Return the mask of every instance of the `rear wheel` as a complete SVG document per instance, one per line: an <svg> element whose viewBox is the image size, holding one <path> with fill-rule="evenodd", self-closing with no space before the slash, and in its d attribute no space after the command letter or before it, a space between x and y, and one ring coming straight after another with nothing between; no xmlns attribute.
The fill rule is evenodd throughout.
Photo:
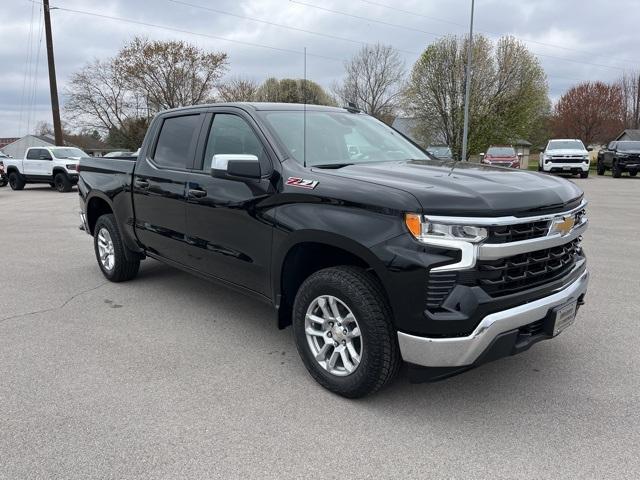
<svg viewBox="0 0 640 480"><path fill-rule="evenodd" d="M615 178L620 178L622 174L622 170L618 163L619 162L614 162L612 168L612 176Z"/></svg>
<svg viewBox="0 0 640 480"><path fill-rule="evenodd" d="M293 326L296 345L303 362L313 378L325 388L348 398L357 398L373 393L391 380L398 370L401 360L390 308L386 300L386 296L376 278L359 267L341 266L318 271L305 280L299 290L294 303Z"/></svg>
<svg viewBox="0 0 640 480"><path fill-rule="evenodd" d="M54 177L54 186L57 191L62 193L71 191L73 185L71 181L66 174L62 173L57 173Z"/></svg>
<svg viewBox="0 0 640 480"><path fill-rule="evenodd" d="M9 174L9 184L13 191L14 190L22 190L24 187L26 183L22 176L18 173L14 171Z"/></svg>
<svg viewBox="0 0 640 480"><path fill-rule="evenodd" d="M597 175L601 176L605 174L605 169L604 165L602 161L598 161L597 164Z"/></svg>
<svg viewBox="0 0 640 480"><path fill-rule="evenodd" d="M629 175L632 177L635 177L638 173L638 171L632 171L630 173L629 171Z"/></svg>
<svg viewBox="0 0 640 480"><path fill-rule="evenodd" d="M94 230L94 248L97 260L104 276L109 280L113 282L120 282L129 280L135 277L139 271L140 259L132 252L127 252L116 223L115 218L111 213L100 217L97 221Z"/></svg>

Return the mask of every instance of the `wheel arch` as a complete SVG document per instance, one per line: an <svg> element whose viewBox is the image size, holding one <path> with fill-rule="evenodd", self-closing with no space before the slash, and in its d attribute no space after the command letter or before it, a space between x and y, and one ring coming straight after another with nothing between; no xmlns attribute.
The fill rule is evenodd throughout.
<svg viewBox="0 0 640 480"><path fill-rule="evenodd" d="M90 234L93 235L96 222L99 217L105 214L113 214L114 212L113 205L107 196L97 193L86 199L86 219Z"/></svg>
<svg viewBox="0 0 640 480"><path fill-rule="evenodd" d="M386 270L382 262L365 246L352 239L331 232L311 230L292 233L285 243L274 253L272 263L272 289L274 301L278 311L278 328L284 328L291 324L291 318L294 299L301 284L312 274L322 269L340 265L352 265L360 267L368 271L380 282L386 294L385 275Z"/></svg>

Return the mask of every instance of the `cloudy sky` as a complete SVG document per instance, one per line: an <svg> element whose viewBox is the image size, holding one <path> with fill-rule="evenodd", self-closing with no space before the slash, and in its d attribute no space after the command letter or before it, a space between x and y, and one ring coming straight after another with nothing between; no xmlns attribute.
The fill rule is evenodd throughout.
<svg viewBox="0 0 640 480"><path fill-rule="evenodd" d="M51 0L52 19L58 83L63 105L65 87L70 75L91 59L110 57L133 35L143 35L152 39L183 39L206 49L227 52L230 60L229 74L262 80L267 77L303 77L303 47L307 48L308 77L327 87L342 76L344 62L364 43L383 42L401 50L409 70L425 46L442 35L466 33L471 0L87 0ZM626 69L640 69L640 4L635 0L476 0L475 30L493 38L506 34L517 35L538 56L547 73L552 100L573 84L587 80L614 80ZM41 5L31 0L5 0L0 28L0 137L19 136L32 131L38 121L51 121Z"/></svg>

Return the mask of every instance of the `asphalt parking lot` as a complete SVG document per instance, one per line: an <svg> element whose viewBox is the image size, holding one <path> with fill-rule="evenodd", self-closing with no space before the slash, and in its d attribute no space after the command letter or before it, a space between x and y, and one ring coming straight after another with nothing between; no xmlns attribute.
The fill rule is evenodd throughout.
<svg viewBox="0 0 640 480"><path fill-rule="evenodd" d="M124 285L106 282L96 265L90 237L79 230L77 194L60 194L44 186L30 186L22 192L0 190L0 478L531 478L638 478L640 474L640 273L640 178L593 177L573 180L586 190L591 224L585 240L592 275L587 304L580 310L576 324L554 341L540 343L524 354L498 361L440 383L411 385L404 374L382 392L360 401L345 400L324 390L311 379L298 358L290 330L278 331L269 307L234 292L150 260L143 262L140 277Z"/></svg>

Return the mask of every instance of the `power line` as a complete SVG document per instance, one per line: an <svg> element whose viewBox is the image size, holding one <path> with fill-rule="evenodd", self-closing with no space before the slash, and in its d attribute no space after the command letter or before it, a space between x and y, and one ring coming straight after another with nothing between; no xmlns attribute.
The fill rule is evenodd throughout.
<svg viewBox="0 0 640 480"><path fill-rule="evenodd" d="M393 6L370 0L360 0L361 2L372 5L378 6L402 13L414 16L418 16L424 18L461 27L466 28L464 24L444 19L426 15L416 12L405 10ZM611 55L604 55L555 44L533 40L525 37L517 36L517 38L526 43L530 43L553 48L561 49L567 51L604 58L611 59ZM616 61L635 64L639 64L640 61L624 58L620 58ZM479 31L483 33L496 36L506 35L504 33L500 33L488 31Z"/></svg>
<svg viewBox="0 0 640 480"><path fill-rule="evenodd" d="M66 8L67 7L50 7L61 11L90 16L138 25L165 30L173 32L203 37L260 48L294 54L299 57L303 53L296 50L262 44L223 37L205 33L191 31L183 29L126 18L107 15L89 11ZM344 59L317 54L307 53L308 56L342 62ZM26 0L37 4L41 4L41 2L34 0Z"/></svg>
<svg viewBox="0 0 640 480"><path fill-rule="evenodd" d="M191 7L237 18L248 20L255 22L277 27L319 36L366 46L367 45L372 45L363 41L310 30L283 24L273 22L244 15L234 13L206 6L191 3L179 0L166 0L172 3ZM399 52L415 55L421 55L417 52L393 48Z"/></svg>
<svg viewBox="0 0 640 480"><path fill-rule="evenodd" d="M441 35L407 26L356 15L341 11L330 9L316 5L307 3L297 0L288 0L292 3L297 4L327 12L354 18L368 22L376 23L400 29L424 33L435 36L438 38L442 38L446 35ZM614 69L622 71L625 69L609 65L600 64L567 58L565 57L559 57L531 52L534 56L554 58L559 60L604 68Z"/></svg>

